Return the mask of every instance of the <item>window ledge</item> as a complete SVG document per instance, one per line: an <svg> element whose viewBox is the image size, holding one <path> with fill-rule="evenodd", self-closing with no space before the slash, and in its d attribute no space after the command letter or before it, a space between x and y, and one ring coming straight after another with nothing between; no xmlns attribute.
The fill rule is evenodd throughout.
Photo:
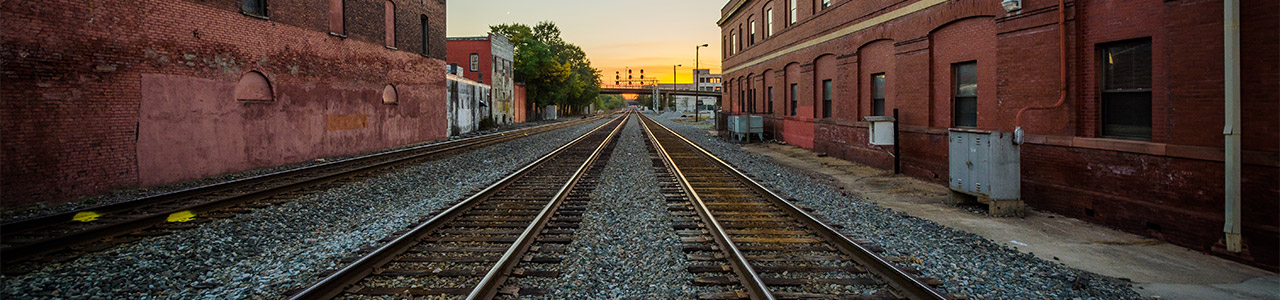
<svg viewBox="0 0 1280 300"><path fill-rule="evenodd" d="M271 20L269 16L259 15L242 10L241 11L242 15L264 20Z"/></svg>
<svg viewBox="0 0 1280 300"><path fill-rule="evenodd" d="M348 38L348 35L332 32L327 33L331 36L338 37L344 39Z"/></svg>
<svg viewBox="0 0 1280 300"><path fill-rule="evenodd" d="M392 46L383 46L387 49L392 50L400 50L396 47Z"/></svg>

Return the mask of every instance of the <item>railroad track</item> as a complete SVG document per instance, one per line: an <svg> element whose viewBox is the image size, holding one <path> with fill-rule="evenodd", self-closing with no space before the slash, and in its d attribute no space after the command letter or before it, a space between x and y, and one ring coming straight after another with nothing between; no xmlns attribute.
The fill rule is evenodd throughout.
<svg viewBox="0 0 1280 300"><path fill-rule="evenodd" d="M457 140L423 145L226 182L142 198L130 201L8 223L0 224L0 261L6 274L18 274L28 272L50 261L64 261L89 252L98 251L131 241L193 227L199 223L229 217L241 213L287 201L301 195L372 176L396 166L419 162L535 134L597 120L599 117L545 125Z"/></svg>
<svg viewBox="0 0 1280 300"><path fill-rule="evenodd" d="M941 299L948 298L922 282L935 280L917 278L908 274L762 186L720 159L653 120L643 117L643 122L651 150L664 172L662 190L676 222L675 228L681 237L683 249L694 263L688 270L695 274L694 284L723 287L720 291L700 295L704 299Z"/></svg>
<svg viewBox="0 0 1280 300"><path fill-rule="evenodd" d="M631 116L627 114L606 123L409 230L311 286L293 294L290 299L326 299L335 298L444 296L449 298L490 299L500 294L527 295L538 291L502 287L508 276L558 276L535 270L515 269L518 264L558 263L560 259L552 253L571 241L572 229L576 229L589 200L589 195L604 164L595 162L607 158L618 134Z"/></svg>

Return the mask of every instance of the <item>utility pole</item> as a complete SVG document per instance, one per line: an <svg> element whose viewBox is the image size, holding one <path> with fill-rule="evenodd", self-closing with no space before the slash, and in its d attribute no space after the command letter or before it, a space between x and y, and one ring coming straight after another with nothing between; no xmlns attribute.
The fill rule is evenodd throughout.
<svg viewBox="0 0 1280 300"><path fill-rule="evenodd" d="M709 47L709 44L703 44L695 47L695 65L693 79L695 83L695 122L699 121L700 107L702 103L700 93L700 79L697 72L698 72L700 61L700 48L705 47Z"/></svg>
<svg viewBox="0 0 1280 300"><path fill-rule="evenodd" d="M674 99L675 95L674 94L677 88L678 81L677 78L678 73L677 72L677 68L682 66L682 64L678 64L673 66L673 79L671 88L672 92L668 95L666 103L664 103L663 108L664 111L670 103L674 103Z"/></svg>

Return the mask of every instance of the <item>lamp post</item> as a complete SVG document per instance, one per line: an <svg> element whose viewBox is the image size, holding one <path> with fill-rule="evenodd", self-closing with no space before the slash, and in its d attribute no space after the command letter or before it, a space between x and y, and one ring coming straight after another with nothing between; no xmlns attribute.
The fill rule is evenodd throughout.
<svg viewBox="0 0 1280 300"><path fill-rule="evenodd" d="M698 77L698 72L700 61L700 48L705 47L709 47L709 44L703 44L695 47L695 65L693 79L695 83L695 87L694 91L695 95L695 121L696 123L699 119L701 101L700 90L700 81Z"/></svg>

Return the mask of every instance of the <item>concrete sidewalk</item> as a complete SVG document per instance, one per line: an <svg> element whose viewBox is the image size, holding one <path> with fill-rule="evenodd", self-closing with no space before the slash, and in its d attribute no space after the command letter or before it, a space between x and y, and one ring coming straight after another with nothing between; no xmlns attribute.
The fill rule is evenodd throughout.
<svg viewBox="0 0 1280 300"><path fill-rule="evenodd" d="M1067 266L1104 275L1133 281L1135 291L1144 296L1157 299L1280 299L1280 277L1273 273L1156 240L1041 211L1030 210L1025 218L996 218L977 213L978 209L952 206L942 203L947 197L947 188L943 185L927 182L831 157L822 157L802 148L767 143L745 144L744 150L770 157L781 164L830 176L833 185L890 209L933 221L939 224L980 235L994 242L1026 252L1048 261L1059 262Z"/></svg>

